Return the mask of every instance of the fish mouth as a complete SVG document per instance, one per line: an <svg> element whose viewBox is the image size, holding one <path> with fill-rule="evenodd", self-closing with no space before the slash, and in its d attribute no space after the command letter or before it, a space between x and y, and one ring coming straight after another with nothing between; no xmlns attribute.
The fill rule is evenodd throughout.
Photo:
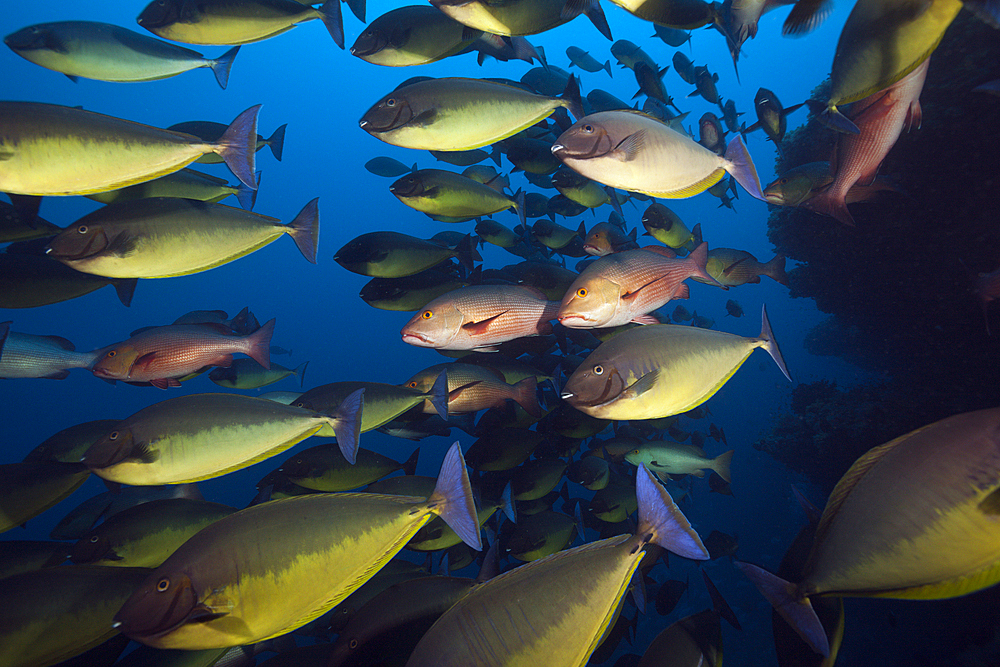
<svg viewBox="0 0 1000 667"><path fill-rule="evenodd" d="M550 149L553 154L558 156L561 152L565 152L566 148L564 145L556 143L552 145Z"/></svg>
<svg viewBox="0 0 1000 667"><path fill-rule="evenodd" d="M109 370L104 368L92 368L92 372L95 376L103 378L108 378L117 379L117 376Z"/></svg>
<svg viewBox="0 0 1000 667"><path fill-rule="evenodd" d="M575 314L557 316L557 321L564 326L571 328L589 328L588 325L592 326L592 320L583 315Z"/></svg>
<svg viewBox="0 0 1000 667"><path fill-rule="evenodd" d="M433 341L426 337L415 333L402 333L402 338L403 342L416 346L425 347L434 347Z"/></svg>
<svg viewBox="0 0 1000 667"><path fill-rule="evenodd" d="M784 200L780 196L773 194L769 194L765 192L764 194L764 198L766 202L771 204L778 205L782 205Z"/></svg>
<svg viewBox="0 0 1000 667"><path fill-rule="evenodd" d="M560 394L561 399L566 400L567 400L574 397L576 395L572 392L569 392L565 391Z"/></svg>

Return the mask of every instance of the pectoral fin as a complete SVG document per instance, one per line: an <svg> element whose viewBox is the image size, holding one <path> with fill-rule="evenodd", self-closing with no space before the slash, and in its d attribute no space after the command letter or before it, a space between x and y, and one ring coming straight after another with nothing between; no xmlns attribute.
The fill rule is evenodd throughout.
<svg viewBox="0 0 1000 667"><path fill-rule="evenodd" d="M480 335L486 333L489 329L490 325L496 321L500 316L504 315L508 311L503 311L495 315L477 322L471 322L463 324L461 328L473 335Z"/></svg>

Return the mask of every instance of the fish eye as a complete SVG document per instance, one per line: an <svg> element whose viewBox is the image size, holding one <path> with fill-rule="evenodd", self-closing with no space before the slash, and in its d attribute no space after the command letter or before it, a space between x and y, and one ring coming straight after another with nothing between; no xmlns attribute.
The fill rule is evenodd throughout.
<svg viewBox="0 0 1000 667"><path fill-rule="evenodd" d="M395 98L388 98L385 103L387 107L393 107L397 104Z"/></svg>
<svg viewBox="0 0 1000 667"><path fill-rule="evenodd" d="M589 292L586 288L582 287L577 290L576 294L577 296L582 298L587 296Z"/></svg>
<svg viewBox="0 0 1000 667"><path fill-rule="evenodd" d="M422 319L426 319L425 320L429 319L433 317L433 312L430 310L425 310L421 315Z"/></svg>
<svg viewBox="0 0 1000 667"><path fill-rule="evenodd" d="M115 350L111 350L113 351L109 351L106 356L109 358L114 358L116 355L117 354Z"/></svg>
<svg viewBox="0 0 1000 667"><path fill-rule="evenodd" d="M604 369L602 365L597 365L593 367L593 371L595 375L601 375L604 373Z"/></svg>
<svg viewBox="0 0 1000 667"><path fill-rule="evenodd" d="M406 386L409 388L416 388L417 384L415 381L411 381L406 384Z"/></svg>
<svg viewBox="0 0 1000 667"><path fill-rule="evenodd" d="M584 125L582 129L584 133L590 134L594 132L594 129L592 125L588 124Z"/></svg>
<svg viewBox="0 0 1000 667"><path fill-rule="evenodd" d="M352 638L349 643L349 647L352 649L356 649L358 647L359 643L357 639L353 638Z"/></svg>
<svg viewBox="0 0 1000 667"><path fill-rule="evenodd" d="M785 184L789 181L788 180L787 178L781 178L780 180L779 178L779 183L784 184Z"/></svg>
<svg viewBox="0 0 1000 667"><path fill-rule="evenodd" d="M89 542L92 544L97 544L100 538L96 535L90 538Z"/></svg>
<svg viewBox="0 0 1000 667"><path fill-rule="evenodd" d="M86 225L79 225L77 229L78 233L83 234L84 234L88 233L89 229Z"/></svg>
<svg viewBox="0 0 1000 667"><path fill-rule="evenodd" d="M170 587L170 580L167 578L163 578L157 582L156 589L159 592L166 592Z"/></svg>
<svg viewBox="0 0 1000 667"><path fill-rule="evenodd" d="M293 406L303 408L304 406L304 404L300 401L293 403Z"/></svg>
<svg viewBox="0 0 1000 667"><path fill-rule="evenodd" d="M119 431L114 431L109 434L109 440L113 441L118 439L119 435Z"/></svg>

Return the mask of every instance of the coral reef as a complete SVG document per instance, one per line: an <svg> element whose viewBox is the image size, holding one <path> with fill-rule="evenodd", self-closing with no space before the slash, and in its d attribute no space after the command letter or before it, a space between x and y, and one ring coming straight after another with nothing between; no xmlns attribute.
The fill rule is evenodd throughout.
<svg viewBox="0 0 1000 667"><path fill-rule="evenodd" d="M884 377L877 385L841 390L831 385L807 385L796 390L792 413L779 416L772 432L755 445L828 489L859 454L878 444L947 415L1000 404L1000 307L989 310L992 337L987 334L982 305L974 290L976 276L1000 266L1000 226L997 199L1000 171L995 139L1000 122L1000 99L971 89L1000 76L1000 39L997 32L963 11L950 28L932 58L922 100L923 127L903 134L882 165L881 174L891 174L905 194L885 196L874 203L852 205L856 228L805 210L778 207L770 214L768 236L779 252L803 264L789 272L791 296L813 298L820 310L832 316L807 336L807 345L812 353L836 355ZM801 163L827 159L836 137L813 119L786 136L779 172ZM825 99L826 83L814 92L815 99Z"/></svg>

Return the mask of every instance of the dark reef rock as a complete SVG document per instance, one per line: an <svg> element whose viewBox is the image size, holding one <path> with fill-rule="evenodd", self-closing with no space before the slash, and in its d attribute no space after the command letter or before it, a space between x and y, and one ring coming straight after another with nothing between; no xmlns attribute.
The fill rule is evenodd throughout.
<svg viewBox="0 0 1000 667"><path fill-rule="evenodd" d="M779 252L803 264L789 272L791 296L814 298L818 308L832 316L807 336L810 352L836 355L887 378L878 384L842 391L831 385L798 387L793 414L780 416L772 433L755 444L828 490L859 454L908 431L954 413L1000 405L1000 306L988 312L994 336L987 335L982 306L973 289L977 275L1000 267L1000 99L971 89L1000 76L1000 33L962 11L933 55L922 96L923 126L902 136L886 158L880 173L894 176L905 195L887 195L875 203L851 205L857 227L846 227L834 219L801 209L777 208L770 214L768 236ZM786 159L778 163L779 173L800 163L827 159L836 137L813 119L788 135L783 143ZM813 96L826 100L823 84Z"/></svg>

